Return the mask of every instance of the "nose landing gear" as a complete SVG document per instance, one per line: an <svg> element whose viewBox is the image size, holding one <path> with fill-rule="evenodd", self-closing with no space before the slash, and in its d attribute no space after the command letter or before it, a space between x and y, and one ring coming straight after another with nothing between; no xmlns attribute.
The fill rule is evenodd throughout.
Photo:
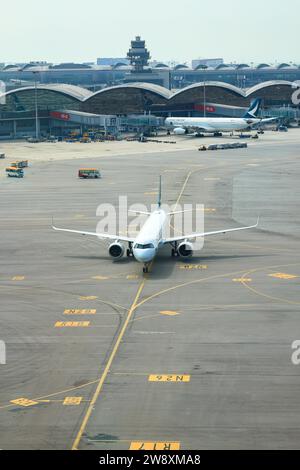
<svg viewBox="0 0 300 470"><path fill-rule="evenodd" d="M149 273L149 264L147 263L145 263L143 269L143 273L145 274Z"/></svg>

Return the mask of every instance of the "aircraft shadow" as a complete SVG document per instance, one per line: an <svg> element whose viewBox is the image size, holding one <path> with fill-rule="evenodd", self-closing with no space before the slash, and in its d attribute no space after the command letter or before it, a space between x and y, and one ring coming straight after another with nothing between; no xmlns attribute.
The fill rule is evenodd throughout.
<svg viewBox="0 0 300 470"><path fill-rule="evenodd" d="M170 278L175 269L177 269L178 265L199 264L204 264L226 260L231 260L255 258L270 256L270 254L250 254L240 255L236 254L230 255L210 255L196 256L187 259L179 258L173 258L168 254L163 254L157 256L149 274L150 279L165 279ZM70 259L88 261L98 261L117 264L121 266L128 266L133 264L139 265L142 273L142 264L140 264L133 258L129 258L125 257L114 262L109 256L89 255L65 255L65 259Z"/></svg>
<svg viewBox="0 0 300 470"><path fill-rule="evenodd" d="M188 259L178 258L172 258L169 256L158 256L155 262L152 267L150 276L154 279L165 279L170 278L174 270L178 268L178 265L201 264L206 264L209 262L216 262L226 260L230 260L245 259L263 257L271 255L257 254L259 255L206 255L194 257Z"/></svg>

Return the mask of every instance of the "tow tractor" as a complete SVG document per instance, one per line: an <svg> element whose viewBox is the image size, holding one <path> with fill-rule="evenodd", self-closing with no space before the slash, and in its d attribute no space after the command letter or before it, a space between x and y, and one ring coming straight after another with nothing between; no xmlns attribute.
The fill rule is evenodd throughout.
<svg viewBox="0 0 300 470"><path fill-rule="evenodd" d="M28 162L27 160L24 160L20 161L16 161L12 163L11 162L11 167L16 168L27 168L28 166Z"/></svg>
<svg viewBox="0 0 300 470"><path fill-rule="evenodd" d="M10 167L5 169L8 177L23 178L24 176L24 172L22 168Z"/></svg>

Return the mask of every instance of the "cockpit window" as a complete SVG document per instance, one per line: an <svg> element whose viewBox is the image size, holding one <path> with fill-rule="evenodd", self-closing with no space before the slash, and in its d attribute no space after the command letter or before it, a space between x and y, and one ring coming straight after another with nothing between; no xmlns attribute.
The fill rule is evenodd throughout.
<svg viewBox="0 0 300 470"><path fill-rule="evenodd" d="M150 243L151 244L137 244L135 245L135 249L153 249L154 247L154 245Z"/></svg>

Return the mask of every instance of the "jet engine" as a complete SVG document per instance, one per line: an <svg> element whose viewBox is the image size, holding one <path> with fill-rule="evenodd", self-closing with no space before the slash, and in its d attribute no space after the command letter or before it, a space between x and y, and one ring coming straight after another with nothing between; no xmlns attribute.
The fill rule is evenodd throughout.
<svg viewBox="0 0 300 470"><path fill-rule="evenodd" d="M175 135L182 135L186 134L186 130L183 128L177 127L179 128L175 128L173 132L174 132Z"/></svg>
<svg viewBox="0 0 300 470"><path fill-rule="evenodd" d="M123 257L125 252L125 248L124 247L121 243L117 242L115 242L109 246L109 254L112 258L117 259L119 259Z"/></svg>
<svg viewBox="0 0 300 470"><path fill-rule="evenodd" d="M178 252L180 257L185 258L192 257L193 255L193 245L189 242L184 242L180 244L178 248Z"/></svg>

